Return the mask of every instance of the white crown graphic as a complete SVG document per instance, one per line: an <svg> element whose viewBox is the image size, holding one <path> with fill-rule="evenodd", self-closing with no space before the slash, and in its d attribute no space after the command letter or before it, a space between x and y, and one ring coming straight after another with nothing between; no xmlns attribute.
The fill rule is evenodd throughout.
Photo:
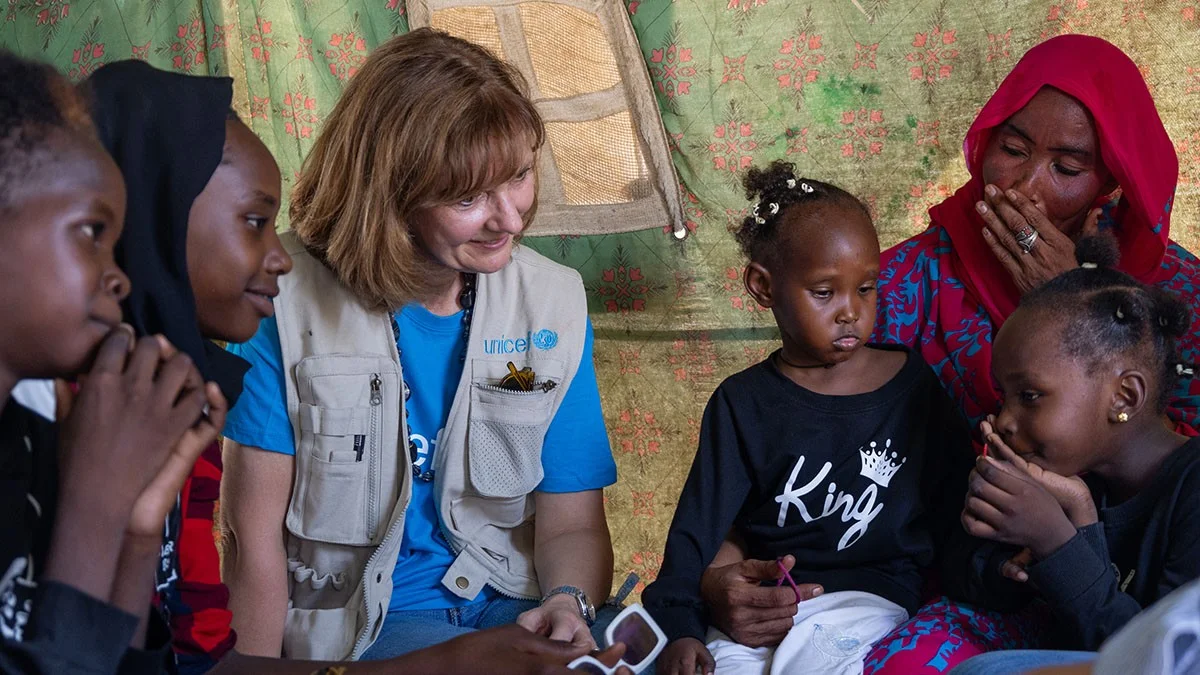
<svg viewBox="0 0 1200 675"><path fill-rule="evenodd" d="M889 453L891 441L887 439L883 448L879 448L876 442L872 441L868 446L861 447L859 451L861 459L860 475L868 478L882 487L888 487L890 481L908 459L901 458L896 462L898 455L894 452Z"/></svg>

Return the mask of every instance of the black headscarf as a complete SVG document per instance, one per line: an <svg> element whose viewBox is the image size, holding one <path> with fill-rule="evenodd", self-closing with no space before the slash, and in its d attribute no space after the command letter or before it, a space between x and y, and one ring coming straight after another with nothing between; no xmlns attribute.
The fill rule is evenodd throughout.
<svg viewBox="0 0 1200 675"><path fill-rule="evenodd" d="M140 336L161 333L179 349L191 357L205 380L217 382L231 407L242 391L242 379L250 365L201 336L187 268L187 225L192 204L205 187L221 161L225 139L225 126L232 98L232 79L190 76L158 70L136 59L102 66L87 81L95 123L101 141L121 169L127 189L127 212L124 230L115 250L116 261L133 282L131 292L123 305L125 318Z"/></svg>

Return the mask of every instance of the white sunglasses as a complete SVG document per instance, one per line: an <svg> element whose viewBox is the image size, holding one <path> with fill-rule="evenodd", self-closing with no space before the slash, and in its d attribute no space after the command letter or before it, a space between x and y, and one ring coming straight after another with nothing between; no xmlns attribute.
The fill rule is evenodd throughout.
<svg viewBox="0 0 1200 675"><path fill-rule="evenodd" d="M641 605L636 603L630 605L620 612L605 631L606 648L619 642L626 645L626 652L616 665L609 667L590 655L580 657L569 663L568 668L590 675L612 675L622 666L629 668L636 675L652 664L667 643L667 638L648 613Z"/></svg>

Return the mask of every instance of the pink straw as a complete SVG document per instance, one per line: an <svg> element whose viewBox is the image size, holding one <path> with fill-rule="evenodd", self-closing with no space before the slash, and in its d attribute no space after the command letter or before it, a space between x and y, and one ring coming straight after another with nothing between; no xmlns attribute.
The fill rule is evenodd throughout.
<svg viewBox="0 0 1200 675"><path fill-rule="evenodd" d="M778 580L776 586L781 586L785 580L794 591L797 603L801 602L801 594L796 584L790 575L789 571L784 566L782 562L782 558L777 558L777 564L784 576Z"/></svg>

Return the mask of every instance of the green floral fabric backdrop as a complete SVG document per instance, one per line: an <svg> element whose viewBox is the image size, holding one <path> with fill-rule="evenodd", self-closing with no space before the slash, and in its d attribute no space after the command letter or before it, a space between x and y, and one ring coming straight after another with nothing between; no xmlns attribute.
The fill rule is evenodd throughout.
<svg viewBox="0 0 1200 675"><path fill-rule="evenodd" d="M721 379L764 358L774 346L774 323L741 289L743 262L727 229L747 213L738 178L746 167L782 157L796 163L804 174L845 186L868 202L886 246L926 227L926 211L965 180L960 141L976 112L1025 50L1045 38L1068 31L1104 36L1134 56L1149 84L1182 161L1173 235L1194 251L1200 237L1195 221L1200 204L1200 123L1193 112L1200 104L1200 0L623 0L638 35L674 153L691 236L679 243L664 228L623 235L533 238L528 245L582 272L596 329L596 366L620 482L605 493L616 552L617 583L631 570L652 581L661 562L663 540L694 451L704 402ZM53 63L77 81L105 62L133 57L175 71L235 77L235 107L275 153L289 184L343 87L375 45L407 29L404 0L8 0L0 26L0 45Z"/></svg>

